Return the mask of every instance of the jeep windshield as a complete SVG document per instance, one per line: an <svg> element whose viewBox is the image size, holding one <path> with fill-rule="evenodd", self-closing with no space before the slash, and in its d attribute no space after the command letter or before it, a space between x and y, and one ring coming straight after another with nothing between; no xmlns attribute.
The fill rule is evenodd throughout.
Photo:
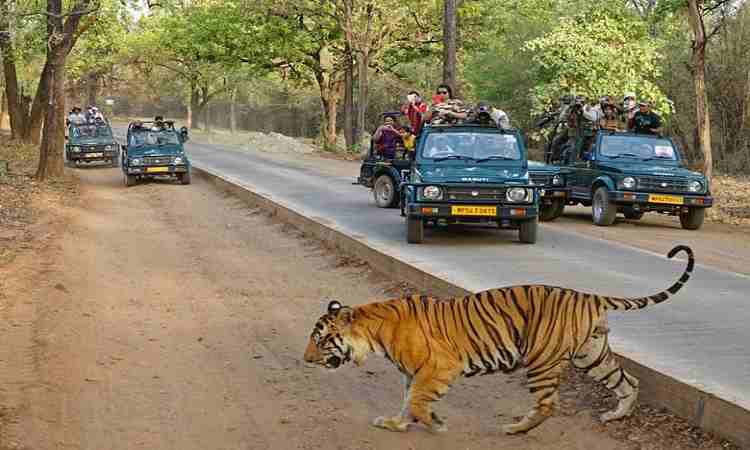
<svg viewBox="0 0 750 450"><path fill-rule="evenodd" d="M175 145L180 143L177 133L172 130L142 130L138 131L133 131L131 134L129 144L131 146L137 147L146 145L147 146Z"/></svg>
<svg viewBox="0 0 750 450"><path fill-rule="evenodd" d="M602 156L612 159L624 158L645 161L658 160L677 161L678 157L677 152L670 140L638 136L614 135L602 136L600 151Z"/></svg>
<svg viewBox="0 0 750 450"><path fill-rule="evenodd" d="M494 133L460 132L451 132L449 133L432 133L428 135L421 151L422 158L438 161L453 160L469 160L481 163L487 161L499 160L518 161L522 158L521 150L515 135Z"/></svg>
<svg viewBox="0 0 750 450"><path fill-rule="evenodd" d="M112 137L111 132L108 126L104 125L97 125L93 124L91 125L80 125L72 127L71 133L73 137L80 138Z"/></svg>

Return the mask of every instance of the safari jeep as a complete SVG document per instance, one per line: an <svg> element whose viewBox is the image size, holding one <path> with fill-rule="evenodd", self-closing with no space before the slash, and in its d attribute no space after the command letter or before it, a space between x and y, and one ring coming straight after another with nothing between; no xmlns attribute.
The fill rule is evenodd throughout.
<svg viewBox="0 0 750 450"><path fill-rule="evenodd" d="M566 185L565 180L565 170L560 167L546 164L537 161L529 160L528 163L529 176L531 181L535 186L540 187L539 193L540 199L539 221L553 221L562 215L569 196L569 189Z"/></svg>
<svg viewBox="0 0 750 450"><path fill-rule="evenodd" d="M376 206L383 208L390 208L398 206L401 195L401 187L402 173L409 170L412 162L409 158L384 159L375 153L373 141L371 141L369 150L362 163L359 176L356 183L371 189Z"/></svg>
<svg viewBox="0 0 750 450"><path fill-rule="evenodd" d="M114 138L110 126L105 122L101 122L90 124L71 124L69 127L67 141L65 148L65 159L68 164L78 165L81 163L99 162L103 161L108 163L112 167L117 167L119 156L119 152L117 143Z"/></svg>
<svg viewBox="0 0 750 450"><path fill-rule="evenodd" d="M537 239L539 198L537 191L529 180L526 149L522 135L515 129L500 129L494 126L471 124L447 125L433 125L425 124L416 146L414 162L403 187L402 214L406 216L407 243L422 243L426 223L495 225L500 228L518 229L520 242L535 243Z"/></svg>
<svg viewBox="0 0 750 450"><path fill-rule="evenodd" d="M565 180L570 188L569 204L579 203L592 207L594 225L608 226L614 223L617 213L622 213L627 219L638 220L647 212L656 212L679 217L682 227L691 230L700 229L704 220L705 209L712 206L713 201L706 178L702 175L687 169L679 152L671 139L659 136L607 131L600 131L596 136L591 150L578 155L571 155L567 164L571 171Z"/></svg>
<svg viewBox="0 0 750 450"><path fill-rule="evenodd" d="M127 134L127 145L122 145L122 168L125 186L133 186L140 180L148 178L163 177L175 178L183 184L191 184L191 166L188 158L184 151L183 143L188 140L188 131L184 126L179 132L175 130L173 122L165 121L158 125L154 122L133 122L129 124Z"/></svg>

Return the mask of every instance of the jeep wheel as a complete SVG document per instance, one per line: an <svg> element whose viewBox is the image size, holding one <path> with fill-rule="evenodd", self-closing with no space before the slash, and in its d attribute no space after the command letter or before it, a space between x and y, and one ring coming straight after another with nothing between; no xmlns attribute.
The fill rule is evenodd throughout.
<svg viewBox="0 0 750 450"><path fill-rule="evenodd" d="M644 213L644 212L640 211L636 211L632 208L630 207L626 207L623 211L624 216L626 219L633 220L639 220L643 217Z"/></svg>
<svg viewBox="0 0 750 450"><path fill-rule="evenodd" d="M702 225L704 221L705 215L705 208L696 208L694 207L689 209L687 213L680 213L680 220L682 228L690 230L695 230L699 229Z"/></svg>
<svg viewBox="0 0 750 450"><path fill-rule="evenodd" d="M394 183L390 176L383 174L378 177L375 182L373 188L373 194L376 205L381 208L389 208L395 206L397 198L396 195L396 191Z"/></svg>
<svg viewBox="0 0 750 450"><path fill-rule="evenodd" d="M520 222L519 227L519 238L520 242L530 244L534 244L537 239L538 221L536 217L532 219Z"/></svg>
<svg viewBox="0 0 750 450"><path fill-rule="evenodd" d="M124 183L126 187L130 187L136 185L137 181L136 175L132 175L124 174Z"/></svg>
<svg viewBox="0 0 750 450"><path fill-rule="evenodd" d="M540 212L539 221L553 221L562 215L564 210L565 204L563 200L559 199L555 199L551 204L547 205L541 205Z"/></svg>
<svg viewBox="0 0 750 450"><path fill-rule="evenodd" d="M189 170L188 171L179 175L179 179L180 183L184 185L188 185L191 184L191 174Z"/></svg>
<svg viewBox="0 0 750 450"><path fill-rule="evenodd" d="M594 224L601 226L608 226L613 224L615 220L617 212L616 206L609 201L608 189L606 187L602 186L595 191L592 203L592 215Z"/></svg>
<svg viewBox="0 0 750 450"><path fill-rule="evenodd" d="M420 218L412 218L408 217L406 220L407 224L407 243L414 244L418 244L423 241L424 233L424 221Z"/></svg>

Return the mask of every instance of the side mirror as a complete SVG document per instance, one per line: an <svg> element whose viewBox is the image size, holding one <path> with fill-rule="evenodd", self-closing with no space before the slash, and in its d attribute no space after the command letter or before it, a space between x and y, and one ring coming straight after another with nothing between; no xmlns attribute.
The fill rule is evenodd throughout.
<svg viewBox="0 0 750 450"><path fill-rule="evenodd" d="M127 151L127 145L121 144L123 145L120 145L122 151Z"/></svg>
<svg viewBox="0 0 750 450"><path fill-rule="evenodd" d="M184 142L189 140L188 131L187 127L182 126L180 130L180 135L183 142Z"/></svg>

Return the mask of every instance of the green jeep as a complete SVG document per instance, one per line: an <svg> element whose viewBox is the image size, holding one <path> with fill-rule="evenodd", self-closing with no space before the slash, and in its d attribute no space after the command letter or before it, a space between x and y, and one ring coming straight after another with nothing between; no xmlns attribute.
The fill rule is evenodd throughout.
<svg viewBox="0 0 750 450"><path fill-rule="evenodd" d="M566 185L565 178L565 174L566 170L558 166L546 164L538 161L529 160L528 163L529 176L532 183L540 188L539 192L540 200L539 221L553 221L562 215L569 196L569 189Z"/></svg>
<svg viewBox="0 0 750 450"><path fill-rule="evenodd" d="M421 132L415 151L416 155L410 170L404 174L407 179L402 185L402 215L406 216L406 239L408 243L422 243L425 224L467 224L488 225L509 229L518 229L520 241L526 243L535 243L537 239L539 198L537 190L530 182L527 163L527 154L523 137L519 131L514 129L500 129L493 125L466 124L450 125L434 125L426 124Z"/></svg>
<svg viewBox="0 0 750 450"><path fill-rule="evenodd" d="M117 167L119 158L118 145L112 133L110 126L104 121L88 124L69 124L67 142L65 146L65 160L68 165L72 164L77 166L81 163L87 163L99 161L107 162L112 167Z"/></svg>
<svg viewBox="0 0 750 450"><path fill-rule="evenodd" d="M173 121L155 122L146 122L136 121L129 124L127 134L127 145L123 145L122 166L125 187L134 186L140 180L151 178L164 178L177 179L181 184L186 185L191 183L191 164L183 145L188 139L188 130L183 126L179 132L175 129Z"/></svg>
<svg viewBox="0 0 750 450"><path fill-rule="evenodd" d="M705 209L712 206L713 201L706 178L700 174L687 169L678 149L669 137L608 131L598 131L590 151L584 151L579 155L569 154L564 158L570 171L566 176L566 182L570 190L569 204L581 204L592 207L593 221L596 225L608 226L614 223L617 213L622 213L627 219L638 220L647 212L656 212L679 217L682 227L691 230L699 229L704 221Z"/></svg>

